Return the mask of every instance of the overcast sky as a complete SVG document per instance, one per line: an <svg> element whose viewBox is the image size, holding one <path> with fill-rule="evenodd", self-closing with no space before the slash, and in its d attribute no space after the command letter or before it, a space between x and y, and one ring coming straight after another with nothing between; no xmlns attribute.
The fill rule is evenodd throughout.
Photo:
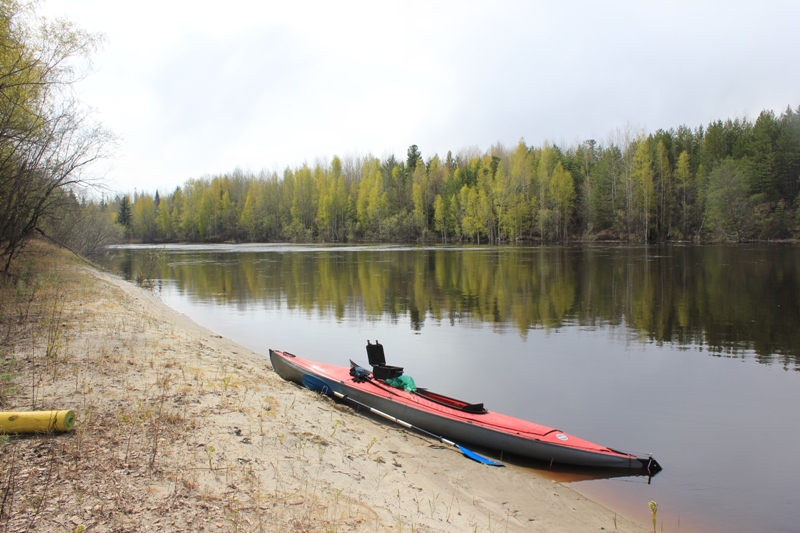
<svg viewBox="0 0 800 533"><path fill-rule="evenodd" d="M483 152L498 142L511 147L523 137L528 145L541 146L545 139L563 146L592 137L602 142L615 130L626 125L652 132L685 124L693 128L719 118L756 117L763 108L779 112L800 106L800 1L726 1L652 0L588 2L527 1L363 1L173 1L45 0L38 11L48 17L63 16L92 32L103 32L108 42L94 58L93 73L78 85L82 100L96 109L98 118L121 139L107 175L108 186L114 191L170 191L188 179L235 170L272 171L339 156L372 154L382 158L392 153L404 160L408 146L417 144L424 158L476 145Z"/></svg>

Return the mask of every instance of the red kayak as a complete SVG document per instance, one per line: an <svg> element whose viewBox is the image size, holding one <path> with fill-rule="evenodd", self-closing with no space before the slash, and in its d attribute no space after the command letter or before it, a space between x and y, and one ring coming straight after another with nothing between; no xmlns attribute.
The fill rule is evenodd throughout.
<svg viewBox="0 0 800 533"><path fill-rule="evenodd" d="M482 404L471 404L422 389L411 392L390 386L385 382L402 374L402 368L385 365L382 347L377 344L367 346L372 372L352 364L350 368L332 365L306 360L284 351L270 350L270 357L273 368L283 378L311 388L321 389L401 423L435 436L441 435L450 440L471 444L544 462L587 467L621 469L636 473L653 475L661 470L661 466L651 456L639 456L619 451L584 440L557 429L486 410Z"/></svg>

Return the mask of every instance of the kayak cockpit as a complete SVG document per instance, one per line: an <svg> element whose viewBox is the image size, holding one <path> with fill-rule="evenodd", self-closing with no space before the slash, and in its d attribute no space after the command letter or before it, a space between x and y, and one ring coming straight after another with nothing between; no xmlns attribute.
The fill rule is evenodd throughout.
<svg viewBox="0 0 800 533"><path fill-rule="evenodd" d="M403 375L403 367L387 365L383 346L376 340L374 345L368 339L366 349L369 363L372 367L372 377L390 386L392 381ZM485 408L483 403L471 403L433 392L426 389L413 387L415 388L406 390L437 404L456 410L473 414L484 414L488 412ZM369 378L366 370L359 366L351 360L351 374L356 381Z"/></svg>

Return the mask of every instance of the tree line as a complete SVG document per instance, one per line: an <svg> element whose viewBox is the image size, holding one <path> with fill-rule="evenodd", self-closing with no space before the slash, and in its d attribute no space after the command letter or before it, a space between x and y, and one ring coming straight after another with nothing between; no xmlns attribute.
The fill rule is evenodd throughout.
<svg viewBox="0 0 800 533"><path fill-rule="evenodd" d="M64 20L47 21L36 16L34 1L0 0L0 274L6 271L33 235L41 233L85 255L111 242L130 240L145 242L457 242L498 243L617 239L630 242L661 242L691 240L736 241L796 238L800 232L800 108L761 112L756 119L719 120L693 129L685 126L646 134L628 129L612 133L605 141L589 140L569 146L528 146L522 139L514 148L497 145L484 152L471 148L424 157L418 146L411 145L404 157L348 156L273 172L248 173L241 170L188 180L172 191L144 192L97 199L91 192L90 164L104 157L113 140L78 99L72 85L83 76L103 38Z"/></svg>
<svg viewBox="0 0 800 533"><path fill-rule="evenodd" d="M355 242L364 241L409 242L564 242L572 240L617 239L632 242L702 240L743 242L753 240L793 238L797 235L800 182L800 110L789 107L780 115L763 110L754 122L745 118L720 120L692 129L685 126L648 134L617 131L603 143L592 139L566 148L547 143L540 147L527 146L522 139L513 149L497 145L482 153L475 148L424 159L419 147L411 145L403 161L392 155L382 160L373 156L334 158L327 162L286 169L281 173L248 173L241 171L189 180L169 193L142 193L120 196L108 203L128 238L146 242L262 242L285 241Z"/></svg>
<svg viewBox="0 0 800 533"><path fill-rule="evenodd" d="M47 21L36 17L33 2L0 0L0 273L6 273L33 234L43 234L87 256L109 243L126 239L147 242L364 242L559 242L612 239L631 242L708 241L745 241L798 238L800 231L800 108L761 112L754 121L746 118L720 120L692 129L686 126L646 134L628 129L612 133L603 142L592 139L569 146L529 146L521 139L514 148L497 145L484 152L471 148L425 158L417 145L410 146L404 159L349 156L273 172L248 173L241 170L189 180L172 191L145 192L98 199L88 194L90 164L103 157L113 137L91 118L72 89L103 39L63 20ZM569 284L560 284L549 301L554 312L537 317L513 316L513 321L526 325L557 322L570 299ZM684 307L678 306L679 313L657 318L643 312L631 313L645 324L657 323L660 332L674 319L683 320ZM487 272L474 266L476 284ZM709 344L716 342L706 329Z"/></svg>

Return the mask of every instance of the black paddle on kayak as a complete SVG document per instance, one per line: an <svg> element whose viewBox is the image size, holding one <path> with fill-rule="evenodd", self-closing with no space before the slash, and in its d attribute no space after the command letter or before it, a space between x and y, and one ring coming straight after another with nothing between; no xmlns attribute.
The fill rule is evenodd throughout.
<svg viewBox="0 0 800 533"><path fill-rule="evenodd" d="M373 408L350 397L333 390L329 384L322 379L310 374L305 374L302 379L303 385L313 391L320 392L329 396L334 396L340 399L348 401L358 406L368 410L372 413L394 422L406 428L415 430L430 436L445 444L455 447L463 454L467 457L481 463L493 466L504 466L503 464L484 457L468 449L445 438L399 419L393 416Z"/></svg>

